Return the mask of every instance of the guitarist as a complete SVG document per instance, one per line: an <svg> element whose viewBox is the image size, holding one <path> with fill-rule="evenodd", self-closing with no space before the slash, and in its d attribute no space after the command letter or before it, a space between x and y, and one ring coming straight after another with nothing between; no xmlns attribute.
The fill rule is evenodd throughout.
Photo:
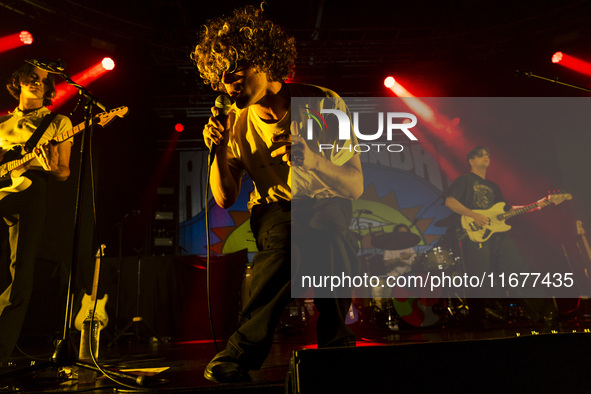
<svg viewBox="0 0 591 394"><path fill-rule="evenodd" d="M46 199L48 179L51 176L60 181L65 181L70 175L69 163L71 147L71 140L55 145L49 142L56 136L72 127L71 121L66 116L58 115L49 123L33 150L36 158L19 168L13 170L12 176L22 174L30 184L26 189L5 195L0 201L0 268L11 275L0 285L0 363L5 364L11 355L19 336L32 292L36 249L42 235L46 212ZM20 157L12 158L15 146L24 146L41 124L44 117L51 112L45 107L51 104L56 92L53 75L25 62L8 80L6 85L9 92L18 102L18 106L7 115L0 117L0 155L4 162L15 160Z"/></svg>
<svg viewBox="0 0 591 394"><path fill-rule="evenodd" d="M467 156L467 161L471 168L470 172L459 177L453 182L444 194L446 206L455 213L472 218L478 227L490 224L489 218L475 210L487 210L497 203L505 201L499 186L486 178L486 171L490 164L490 153L487 147L477 146L470 151ZM464 261L467 274L481 276L484 272L489 273L493 271L497 273L530 272L531 270L516 242L509 236L508 232L497 232L484 242L474 242L466 237L460 236L462 256ZM469 300L470 316L476 325L485 324L485 309L491 300L473 298ZM541 315L537 312L541 307L532 308L532 304L539 304L539 301L527 300L524 306L534 322L540 319ZM491 294L484 293L483 297Z"/></svg>

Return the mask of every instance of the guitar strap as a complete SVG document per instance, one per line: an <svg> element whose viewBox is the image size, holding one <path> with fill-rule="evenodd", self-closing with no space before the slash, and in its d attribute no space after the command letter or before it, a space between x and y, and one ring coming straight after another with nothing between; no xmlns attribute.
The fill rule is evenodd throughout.
<svg viewBox="0 0 591 394"><path fill-rule="evenodd" d="M27 141L24 146L25 151L28 153L32 151L36 146L41 137L44 133L49 125L55 118L57 114L55 113L50 113L43 118L40 124L35 131Z"/></svg>

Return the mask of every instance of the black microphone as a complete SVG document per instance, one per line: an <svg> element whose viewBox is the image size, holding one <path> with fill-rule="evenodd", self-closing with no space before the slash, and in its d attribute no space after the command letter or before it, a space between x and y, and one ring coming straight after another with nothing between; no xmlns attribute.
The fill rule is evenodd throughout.
<svg viewBox="0 0 591 394"><path fill-rule="evenodd" d="M218 114L215 118L221 123L224 124L228 113L232 105L232 101L230 97L226 94L222 94L217 97L214 106L219 110ZM209 162L210 166L213 162L217 148L217 145L213 142L210 149Z"/></svg>
<svg viewBox="0 0 591 394"><path fill-rule="evenodd" d="M49 61L33 59L25 60L25 62L49 73L55 73L59 74L65 71L66 65L65 61L59 59L56 61Z"/></svg>

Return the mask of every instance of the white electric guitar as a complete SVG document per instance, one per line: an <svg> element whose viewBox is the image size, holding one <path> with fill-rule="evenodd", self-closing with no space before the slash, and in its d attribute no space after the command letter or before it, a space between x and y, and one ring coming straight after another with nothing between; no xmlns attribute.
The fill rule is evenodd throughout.
<svg viewBox="0 0 591 394"><path fill-rule="evenodd" d="M37 157L34 151L21 156L20 151L23 147L18 146L8 151L4 157L5 162L0 163L0 200L10 193L14 193L22 191L26 189L30 186L31 182L28 178L21 176L26 170L23 166ZM117 117L123 117L127 115L128 111L128 107L121 107L99 114L93 117L91 123L105 127ZM58 143L68 140L85 129L85 125L84 121L66 132L60 134L51 142Z"/></svg>
<svg viewBox="0 0 591 394"><path fill-rule="evenodd" d="M96 255L94 276L93 281L93 286L91 294L84 294L81 304L81 307L75 319L74 325L77 330L82 331L82 327L84 320L92 314L93 310L95 311L94 318L100 322L99 326L101 330L107 326L109 319L105 307L108 300L108 294L105 294L102 298L97 300L97 295L100 273L100 266L101 258L104 254L105 245L101 245ZM94 306L96 300L96 310Z"/></svg>
<svg viewBox="0 0 591 394"><path fill-rule="evenodd" d="M495 233L508 231L512 227L504 222L513 217L536 209L540 209L550 204L558 205L564 201L572 199L572 195L567 193L562 194L553 194L535 203L522 207L510 210L505 212L504 208L506 204L502 202L496 204L492 207L486 210L474 210L474 212L480 213L489 218L489 224L481 227L476 224L473 218L466 216L461 216L461 223L463 228L467 233L468 237L474 242L481 243L486 241Z"/></svg>

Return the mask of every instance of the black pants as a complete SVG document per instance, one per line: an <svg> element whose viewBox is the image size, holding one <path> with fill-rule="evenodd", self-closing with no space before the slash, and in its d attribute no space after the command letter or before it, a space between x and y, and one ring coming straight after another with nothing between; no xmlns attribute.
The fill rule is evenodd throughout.
<svg viewBox="0 0 591 394"><path fill-rule="evenodd" d="M5 360L11 355L17 342L26 314L33 288L33 283L37 246L42 235L46 212L47 175L36 171L30 171L24 174L33 182L28 188L21 192L7 195L0 202L0 244L2 248L0 255L0 268L8 279L8 284L0 289L0 360Z"/></svg>
<svg viewBox="0 0 591 394"><path fill-rule="evenodd" d="M511 273L527 273L533 270L525 258L520 248L507 232L494 234L488 241L481 244L465 239L462 243L462 249L466 270L469 275L481 276L484 272L488 274L493 273L497 275L501 273L505 274L505 288L500 287L498 279L493 289L472 289L467 301L470 307L470 315L477 319L483 318L485 314L485 307L492 305L497 298L506 298L508 290L510 298L522 298L525 311L535 320L552 308L548 303L542 290L534 288L523 290L518 287L511 287L506 284ZM480 296L477 298L471 297L471 294Z"/></svg>
<svg viewBox="0 0 591 394"><path fill-rule="evenodd" d="M482 275L483 272L489 273L493 271L495 272L516 273L530 271L529 266L516 242L506 233L495 233L490 239L483 243L473 242L466 238L462 243L462 247L463 257L466 262L466 272L472 275Z"/></svg>
<svg viewBox="0 0 591 394"><path fill-rule="evenodd" d="M243 307L239 329L229 338L226 351L248 369L260 369L271 348L275 328L284 309L292 300L291 290L292 270L291 266L292 226L292 217L302 218L302 212L309 212L310 207L297 208L301 204L284 201L252 207L251 227L257 243L258 253L254 256L250 297L249 301ZM345 317L352 299L334 298L315 299L315 304L319 312L317 325L318 347L334 346L349 346L355 343L354 334L345 323ZM328 199L324 204L330 204ZM300 244L299 248L306 248Z"/></svg>

